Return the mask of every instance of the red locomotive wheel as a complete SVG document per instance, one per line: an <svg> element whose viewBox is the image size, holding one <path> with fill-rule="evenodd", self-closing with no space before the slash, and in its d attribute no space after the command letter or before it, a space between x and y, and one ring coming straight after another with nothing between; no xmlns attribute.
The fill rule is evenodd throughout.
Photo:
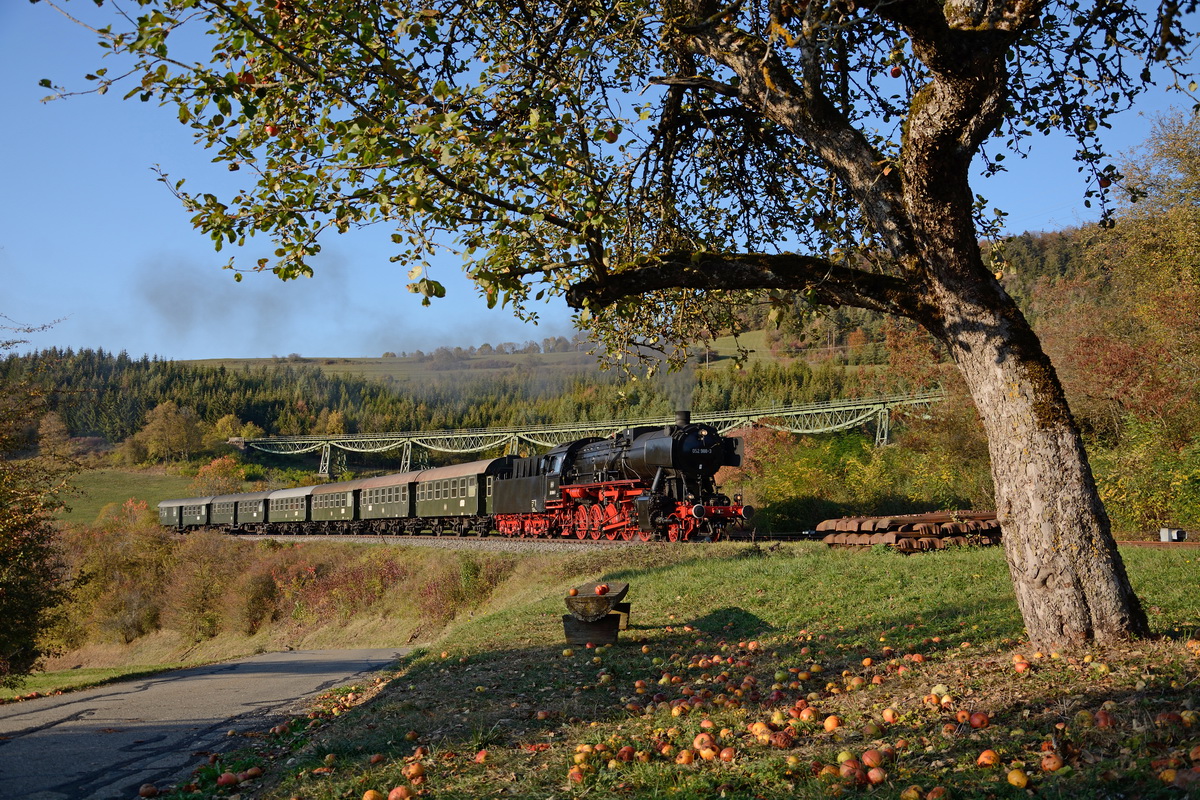
<svg viewBox="0 0 1200 800"><path fill-rule="evenodd" d="M625 526L627 521L619 506L611 502L606 502L602 507L602 526L605 538L611 541L623 535Z"/></svg>
<svg viewBox="0 0 1200 800"><path fill-rule="evenodd" d="M603 505L595 505L590 508L591 527L590 534L592 539L599 539L605 536L604 527L606 517ZM607 538L612 539L613 535L608 535Z"/></svg>
<svg viewBox="0 0 1200 800"><path fill-rule="evenodd" d="M666 531L668 540L672 542L677 542L681 540L684 534L682 521L677 517L673 515L668 520Z"/></svg>
<svg viewBox="0 0 1200 800"><path fill-rule="evenodd" d="M575 534L578 539L583 539L587 538L591 526L590 521L590 514L587 506L580 505L576 508L574 516L574 524Z"/></svg>

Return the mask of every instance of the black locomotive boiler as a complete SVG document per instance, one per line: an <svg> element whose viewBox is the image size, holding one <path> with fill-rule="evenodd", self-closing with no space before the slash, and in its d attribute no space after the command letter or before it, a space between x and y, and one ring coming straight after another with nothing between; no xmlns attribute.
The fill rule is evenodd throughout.
<svg viewBox="0 0 1200 800"><path fill-rule="evenodd" d="M589 438L562 445L543 455L516 460L511 477L497 482L494 509L497 530L506 535L539 535L550 533L597 539L663 538L672 541L719 538L729 525L750 519L754 510L721 493L714 480L721 467L741 465L741 439L722 436L708 425L691 423L688 412L678 412L674 426L629 428L605 439Z"/></svg>

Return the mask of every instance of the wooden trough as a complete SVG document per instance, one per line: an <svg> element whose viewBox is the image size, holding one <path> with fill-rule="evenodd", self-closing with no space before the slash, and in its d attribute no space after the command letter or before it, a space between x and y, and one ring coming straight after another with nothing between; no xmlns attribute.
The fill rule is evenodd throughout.
<svg viewBox="0 0 1200 800"><path fill-rule="evenodd" d="M608 582L608 593L601 595L596 593L597 583L588 583L576 587L577 594L564 597L569 613L563 616L564 632L568 644L583 645L590 643L594 645L611 644L617 642L618 631L627 629L630 610L630 604L623 601L629 590L628 584L621 582Z"/></svg>

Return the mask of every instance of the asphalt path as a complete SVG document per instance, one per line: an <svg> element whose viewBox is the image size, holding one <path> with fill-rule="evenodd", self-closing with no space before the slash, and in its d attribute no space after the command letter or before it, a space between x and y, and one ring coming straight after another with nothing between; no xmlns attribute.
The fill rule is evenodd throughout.
<svg viewBox="0 0 1200 800"><path fill-rule="evenodd" d="M332 687L343 685L392 663L407 651L398 648L270 653L209 666L185 669L66 694L0 706L0 800L104 800L137 798L140 785L182 783L198 763L195 751L217 752L240 745L244 739L228 736L228 732L264 731L303 708L306 699Z"/></svg>

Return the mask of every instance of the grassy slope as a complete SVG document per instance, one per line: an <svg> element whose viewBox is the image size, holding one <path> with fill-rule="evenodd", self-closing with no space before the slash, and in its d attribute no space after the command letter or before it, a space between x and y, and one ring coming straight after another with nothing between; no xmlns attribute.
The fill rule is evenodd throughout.
<svg viewBox="0 0 1200 800"><path fill-rule="evenodd" d="M92 523L102 508L110 503L123 503L131 498L144 501L153 509L159 501L168 498L191 496L189 488L193 478L143 470L97 469L80 473L73 481L79 492L78 496L69 499L71 510L60 515L60 519L70 522L83 523Z"/></svg>
<svg viewBox="0 0 1200 800"><path fill-rule="evenodd" d="M790 545L767 553L739 544L529 556L475 611L453 622L438 641L403 665L392 681L358 705L344 700L346 690L325 696L312 715L328 724L254 744L238 762L278 759L257 798L349 799L411 783L402 772L418 760L427 774L420 788L437 797L818 797L832 793L895 798L908 785L953 787L955 797L1025 797L1003 779L1010 768L1027 771L1039 797L1182 796L1159 779L1166 758L1188 759L1188 749L1200 743L1200 726L1154 725L1156 713L1190 708L1200 676L1200 655L1183 644L1200 626L1200 600L1192 589L1199 566L1190 551L1128 550L1127 566L1157 631L1173 637L1134 645L1039 656L1024 647L1003 554L998 548L904 556L830 551L816 545ZM613 649L565 653L562 641L562 596L570 585L599 577L631 583L632 626ZM899 754L880 787L833 789L812 774L811 763L835 764L838 752L895 746ZM815 722L796 722L796 738L782 748L759 744L746 728L805 697L819 710ZM707 718L734 759L680 766L659 748L688 749ZM671 711L668 703L693 690L736 698L741 708L719 707L713 697L687 715ZM1078 712L1093 712L1111 701L1118 724L1108 731L1090 727ZM802 680L773 701L768 696L778 670L812 671ZM605 744L609 752L584 756L587 768L578 784L567 773L581 744ZM1038 772L1043 748L1057 746L1071 769L1052 774ZM992 725L979 731L953 721L956 710L987 711ZM648 755L647 763L608 763L624 744ZM940 709L922 701L934 684L945 684L951 707ZM974 761L985 748L997 751L1002 768L979 768ZM1027 653L1035 668L1021 676L1012 669L1013 652ZM702 666L697 659L714 654L740 663ZM433 751L417 758L405 731ZM900 714L896 724L880 724L882 710L892 707ZM842 726L828 733L820 722L830 715L841 717ZM864 689L846 690L856 675L868 680ZM914 651L926 657L921 664L899 658ZM201 787L216 777L212 770L201 773ZM368 766L370 753L381 753L381 764ZM647 694L637 693L636 680L648 682ZM664 672L682 680L661 685ZM724 669L730 684L714 679Z"/></svg>

